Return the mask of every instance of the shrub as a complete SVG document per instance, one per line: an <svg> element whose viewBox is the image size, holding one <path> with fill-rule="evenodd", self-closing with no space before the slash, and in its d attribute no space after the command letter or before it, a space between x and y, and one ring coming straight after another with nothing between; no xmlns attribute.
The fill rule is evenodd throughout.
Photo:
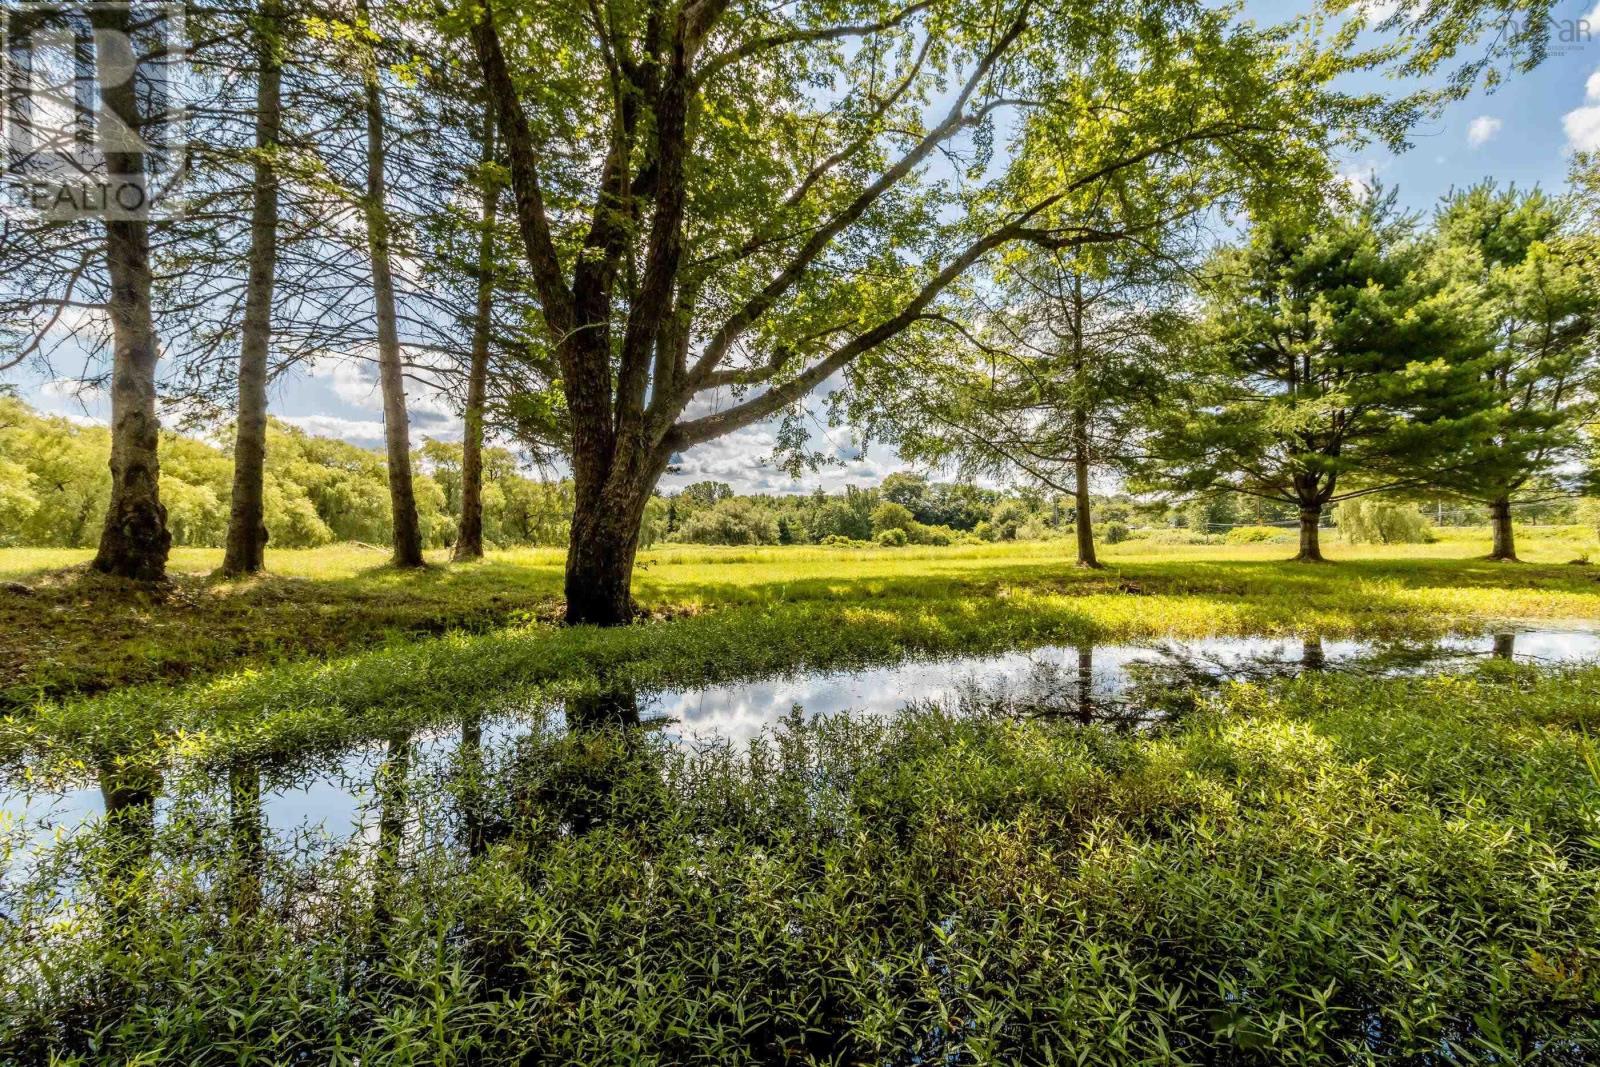
<svg viewBox="0 0 1600 1067"><path fill-rule="evenodd" d="M1228 532L1224 539L1225 543L1234 545L1245 544L1277 542L1290 540L1292 536L1291 532L1285 529L1265 526L1236 526Z"/></svg>
<svg viewBox="0 0 1600 1067"><path fill-rule="evenodd" d="M914 523L907 532L911 543L920 545L947 546L956 543L961 534L947 526Z"/></svg>
<svg viewBox="0 0 1600 1067"><path fill-rule="evenodd" d="M853 538L839 534L830 534L821 539L817 544L828 546L862 547L870 543L864 540Z"/></svg>
<svg viewBox="0 0 1600 1067"><path fill-rule="evenodd" d="M1162 732L1086 730L1059 716L1019 719L990 704L808 719L798 710L746 746L673 746L659 732L543 729L406 772L399 744L372 777L377 837L321 849L268 833L261 859L249 843L260 802L201 781L168 783L178 818L92 831L0 881L0 1061L63 1063L359 1062L363 1065L526 1062L1151 1063L1586 1063L1595 1038L1595 862L1594 671L1432 679L1311 676L1294 683L1237 687ZM452 815L478 830L476 849L457 840ZM274 768L278 782L316 770Z"/></svg>
<svg viewBox="0 0 1600 1067"><path fill-rule="evenodd" d="M1106 544L1111 545L1120 544L1130 539L1131 531L1127 525L1118 521L1111 521L1103 525L1100 531L1101 540Z"/></svg>
<svg viewBox="0 0 1600 1067"><path fill-rule="evenodd" d="M871 517L872 530L876 536L890 530L897 530L903 533L908 532L915 523L912 512L907 508L895 502L884 502L873 510Z"/></svg>
<svg viewBox="0 0 1600 1067"><path fill-rule="evenodd" d="M1336 506L1335 519L1341 538L1350 543L1394 544L1403 543L1418 544L1435 541L1431 522L1413 505L1381 500L1370 496L1345 501Z"/></svg>
<svg viewBox="0 0 1600 1067"><path fill-rule="evenodd" d="M876 537L876 542L880 545L886 547L904 547L908 542L907 532L903 529L897 528L889 528L880 531Z"/></svg>
<svg viewBox="0 0 1600 1067"><path fill-rule="evenodd" d="M766 545L779 543L779 530L777 522L772 514L747 499L727 498L692 516L679 531L678 537L685 542L713 545Z"/></svg>

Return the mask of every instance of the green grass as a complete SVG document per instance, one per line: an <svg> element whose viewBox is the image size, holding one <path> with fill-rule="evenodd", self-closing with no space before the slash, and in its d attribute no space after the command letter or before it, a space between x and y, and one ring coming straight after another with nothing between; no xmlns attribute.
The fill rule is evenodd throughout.
<svg viewBox="0 0 1600 1067"><path fill-rule="evenodd" d="M1466 676L1395 680L1311 675L1293 683L1235 687L1161 735L1122 735L1041 718L1019 722L995 707L915 708L886 719L837 717L809 727L794 719L747 751L687 751L624 732L531 736L481 773L465 758L443 780L379 771L380 832L332 855L278 848L259 866L249 843L250 810L170 788L182 818L149 838L133 822L85 850L68 848L31 883L0 889L0 1059L78 1063L928 1063L1587 1063L1600 1045L1600 668L1549 674L1501 667ZM477 821L489 843L481 853L461 848L461 826ZM62 883L78 887L70 911L60 904Z"/></svg>
<svg viewBox="0 0 1600 1067"><path fill-rule="evenodd" d="M86 597L95 580L73 575L40 582L34 597L0 594L10 616L28 621L3 631L14 673L11 714L0 719L0 760L27 763L42 773L76 773L110 759L212 758L229 752L290 753L452 720L464 712L539 703L626 682L649 687L690 686L794 670L883 663L907 656L989 651L1036 644L1215 634L1431 635L1506 618L1600 618L1600 583L1592 568L1545 564L1504 565L1471 558L1421 558L1410 548L1315 567L1282 562L1280 546L1226 546L1108 554L1109 569L1091 573L1067 565L1062 544L1052 543L917 550L664 548L642 558L636 593L658 620L612 633L552 624L560 554L547 550L504 553L482 563L399 574L355 549L282 555L282 564L317 578L270 578L237 586L192 579L179 605L145 602L122 592Z"/></svg>

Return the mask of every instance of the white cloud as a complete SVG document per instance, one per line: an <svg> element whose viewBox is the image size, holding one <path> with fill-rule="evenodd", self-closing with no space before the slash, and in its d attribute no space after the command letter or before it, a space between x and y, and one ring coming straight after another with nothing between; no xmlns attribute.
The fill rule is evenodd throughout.
<svg viewBox="0 0 1600 1067"><path fill-rule="evenodd" d="M1503 122L1498 118L1490 116L1480 116L1473 119L1467 129L1467 139L1470 147L1477 148L1487 143L1497 135L1503 126Z"/></svg>
<svg viewBox="0 0 1600 1067"><path fill-rule="evenodd" d="M280 421L296 427L314 436L338 438L363 447L374 447L383 443L384 427L381 420L359 420L326 415L306 415L302 416L276 416Z"/></svg>
<svg viewBox="0 0 1600 1067"><path fill-rule="evenodd" d="M1586 81L1585 92L1586 104L1565 114L1563 118L1563 127L1567 137L1568 149L1586 151L1600 149L1600 70L1596 70Z"/></svg>

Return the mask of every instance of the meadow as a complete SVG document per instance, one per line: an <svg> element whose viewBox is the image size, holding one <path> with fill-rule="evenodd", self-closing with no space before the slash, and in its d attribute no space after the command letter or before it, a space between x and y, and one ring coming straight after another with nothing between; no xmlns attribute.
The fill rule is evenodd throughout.
<svg viewBox="0 0 1600 1067"><path fill-rule="evenodd" d="M1417 641L1517 622L1580 626L1600 618L1600 573L1585 564L1593 530L1524 531L1522 565L1481 560L1487 531L1461 529L1427 546L1329 546L1330 564L1289 564L1284 544L1108 545L1104 571L1077 569L1061 541L926 548L655 548L643 554L635 590L646 618L620 630L559 625L560 553L525 549L406 574L356 545L273 554L271 575L234 583L209 577L216 552L178 550L168 587L139 590L83 572L81 553L0 550L5 628L6 701L0 759L14 795L94 796L107 814L74 833L0 818L0 1060L45 1063L473 1063L478 1062L1589 1063L1600 1053L1600 667L1475 662L1424 675L1321 671L1192 691L1154 728L1090 722L981 692L876 715L757 708L769 725L751 744L686 744L638 719L637 693L1040 646L1251 634ZM264 811L360 766L365 812L351 835L277 825Z"/></svg>

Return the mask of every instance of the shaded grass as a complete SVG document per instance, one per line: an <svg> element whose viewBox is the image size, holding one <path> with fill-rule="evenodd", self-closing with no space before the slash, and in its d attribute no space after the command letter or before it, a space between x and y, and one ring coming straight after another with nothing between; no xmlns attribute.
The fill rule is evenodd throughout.
<svg viewBox="0 0 1600 1067"><path fill-rule="evenodd" d="M1588 1063L1600 1046L1600 829L1600 668L1554 673L1499 666L1469 675L1415 680L1309 675L1291 683L1233 686L1167 734L1131 737L1044 720L1016 721L994 707L914 708L885 719L840 716L809 726L796 716L746 751L673 749L622 731L531 737L481 779L464 763L442 793L422 780L386 794L392 837L323 858L275 852L259 906L239 907L237 818L221 810L161 832L132 902L106 903L133 879L126 857L85 856L91 891L69 924L58 924L51 878L7 896L0 948L14 964L0 974L0 1055L64 1063L421 1062L686 1063ZM494 813L493 844L476 856L438 829L471 810Z"/></svg>

